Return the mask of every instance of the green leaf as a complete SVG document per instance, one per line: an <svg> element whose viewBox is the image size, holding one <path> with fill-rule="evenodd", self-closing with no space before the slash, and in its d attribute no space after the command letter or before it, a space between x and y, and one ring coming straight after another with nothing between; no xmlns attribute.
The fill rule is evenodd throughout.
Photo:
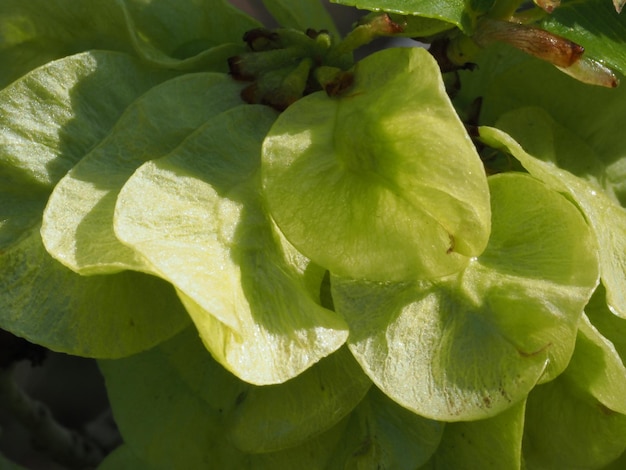
<svg viewBox="0 0 626 470"><path fill-rule="evenodd" d="M265 453L299 445L331 428L351 412L364 397L371 385L371 381L366 377L347 349L343 348L318 363L297 377L283 384L259 387L242 382L227 372L210 357L193 329L189 329L178 338L165 344L161 348L167 360L176 370L179 376L191 390L210 406L220 409L223 416L224 431L229 441L242 451L252 453Z"/></svg>
<svg viewBox="0 0 626 470"><path fill-rule="evenodd" d="M340 316L319 306L319 286L316 297L312 297L305 272L308 261L280 238L264 212L259 195L258 176L262 139L277 115L267 107L245 105L223 113L209 121L166 157L144 164L125 185L118 198L115 220L116 235L146 259L151 271L174 284L209 350L227 368L246 381L257 384L279 383L295 376L342 345L347 337L347 327Z"/></svg>
<svg viewBox="0 0 626 470"><path fill-rule="evenodd" d="M26 2L19 0L5 0L0 5L0 63L4 64L0 71L0 89L33 69L50 61L91 49L115 50L129 53L133 51L129 31L118 3L107 0L56 0L52 2L45 0L30 0Z"/></svg>
<svg viewBox="0 0 626 470"><path fill-rule="evenodd" d="M301 0L296 2L285 0L263 0L263 4L282 27L296 29L301 31L305 31L310 28L317 30L328 30L334 37L339 38L339 33L332 18L320 0Z"/></svg>
<svg viewBox="0 0 626 470"><path fill-rule="evenodd" d="M582 45L585 49L585 55L599 60L614 69L626 75L626 17L616 12L614 6L607 0L587 0L583 2L568 2L563 4L541 22L541 26L547 30L567 38Z"/></svg>
<svg viewBox="0 0 626 470"><path fill-rule="evenodd" d="M606 173L602 172L596 177L593 169L598 167L598 158L594 158L593 152L571 132L561 127L543 111L535 108L526 108L504 115L498 122L497 126L509 132L539 158L527 153L513 138L501 131L493 128L481 128L480 133L482 140L489 145L503 148L521 162L529 172L553 188L569 195L576 203L587 219L598 241L601 267L601 278L607 292L607 302L616 315L626 317L626 227L626 210L618 204L602 186L594 183L594 180L606 181ZM570 168L586 178L578 177L566 170Z"/></svg>
<svg viewBox="0 0 626 470"><path fill-rule="evenodd" d="M303 375L283 385L267 387L256 387L242 382L222 368L205 350L192 328L150 351L117 361L100 361L116 421L126 444L137 457L156 468L297 468L300 462L306 468L322 468L345 429L345 419L321 435L316 435L351 411L368 389L370 382L359 377L360 372L346 350L322 360ZM281 451L253 455L243 453L232 444L241 443L246 433L247 444L275 441L273 447L307 439L304 444ZM344 374L341 381L337 375L341 370ZM307 415L315 423L306 423ZM263 421L264 416L272 421Z"/></svg>
<svg viewBox="0 0 626 470"><path fill-rule="evenodd" d="M148 160L160 157L170 152L187 136L209 118L233 106L242 104L239 94L242 86L225 75L212 73L183 75L153 88L130 105L106 137L65 175L56 186L50 198L43 216L42 236L47 250L56 259L79 274L103 274L128 269L145 270L144 262L130 248L119 242L113 230L113 217L117 196L124 183L141 164Z"/></svg>
<svg viewBox="0 0 626 470"><path fill-rule="evenodd" d="M597 262L595 240L580 213L569 201L531 177L519 174L505 174L489 178L493 213L491 237L487 249L460 274L431 282L409 283L369 283L335 277L331 279L336 310L345 316L350 328L349 347L368 375L389 397L420 415L443 421L473 420L496 415L524 398L538 380L550 380L564 370L572 354L579 318L597 283Z"/></svg>
<svg viewBox="0 0 626 470"><path fill-rule="evenodd" d="M138 458L146 462L149 466L159 468L243 468L245 456L226 441L222 423L223 405L218 401L212 407L190 388L180 376L175 366L168 362L166 351L159 347L121 360L98 362L106 381L108 395L117 425L126 444ZM209 368L197 370L198 377L212 376L212 387L206 393L224 397L224 402L233 407L236 397L227 393L237 386L236 379L223 371L216 363L208 362ZM176 345L182 338L191 339L189 335L184 334L171 340ZM196 352L198 348L192 348L188 350Z"/></svg>
<svg viewBox="0 0 626 470"><path fill-rule="evenodd" d="M585 312L593 326L606 338L611 342L624 362L626 359L626 319L617 316L612 313L606 303L606 291L604 286L600 285L585 308Z"/></svg>
<svg viewBox="0 0 626 470"><path fill-rule="evenodd" d="M429 463L424 469L489 469L499 470L504 468L512 470L521 468L522 452L522 441L524 425L525 400L517 404L497 415L487 419L464 422L448 423L445 428L441 442L435 454Z"/></svg>
<svg viewBox="0 0 626 470"><path fill-rule="evenodd" d="M108 133L124 109L141 94L159 82L172 76L170 72L159 72L140 64L125 54L109 52L90 52L62 59L37 69L0 91L1 124L0 143L0 180L4 183L0 189L0 206L3 222L0 228L0 291L0 323L5 329L54 350L93 357L120 357L146 349L180 331L189 321L172 288L162 281L142 274L130 273L107 277L84 278L73 273L55 261L45 252L39 231L42 211L49 193L59 178ZM133 80L118 80L127 75Z"/></svg>
<svg viewBox="0 0 626 470"><path fill-rule="evenodd" d="M583 319L571 364L563 374L553 381L535 388L528 396L523 446L524 457L528 468L539 469L568 468L601 468L619 457L626 449L626 416L611 409L603 402L608 401L622 409L624 408L624 366L606 341ZM614 374L619 371L619 380ZM610 389L616 385L618 389Z"/></svg>
<svg viewBox="0 0 626 470"><path fill-rule="evenodd" d="M355 66L354 86L343 95L332 99L322 92L310 95L290 106L276 121L263 144L263 185L270 213L288 240L299 250L318 264L341 276L379 280L398 280L437 277L459 271L470 259L483 251L489 235L489 198L485 174L475 149L446 95L437 63L425 50L417 48L386 49L368 57Z"/></svg>
<svg viewBox="0 0 626 470"><path fill-rule="evenodd" d="M435 451L440 441L444 428L444 424L421 417L397 405L373 386L369 393L351 415L342 439L332 460L338 467L351 469L364 468L415 469L424 464Z"/></svg>
<svg viewBox="0 0 626 470"><path fill-rule="evenodd" d="M223 0L213 0L209 2L200 2L193 0L116 0L123 8L127 24L132 34L133 44L138 53L145 59L160 66L184 70L207 70L227 72L226 58L237 54L243 50L243 35L246 31L262 26L258 22L234 7L230 2Z"/></svg>
<svg viewBox="0 0 626 470"><path fill-rule="evenodd" d="M584 314L579 325L575 352L568 367L566 376L576 388L586 390L604 406L615 412L626 415L626 370L614 345L595 328Z"/></svg>
<svg viewBox="0 0 626 470"><path fill-rule="evenodd" d="M93 51L79 54L55 61L33 71L0 91L0 125L3 131L0 135L0 166L5 177L21 181L25 180L51 189L90 149L106 135L128 105L141 94L162 81L173 77L172 72L156 70L125 54L105 51Z"/></svg>
<svg viewBox="0 0 626 470"><path fill-rule="evenodd" d="M0 290L3 294L0 298L0 327L52 350L80 356L104 358L113 358L126 356L148 348L174 335L189 323L189 319L170 285L159 279L139 273L128 272L107 276L82 277L64 267L49 256L42 245L38 225L23 233L20 240L2 252L0 259Z"/></svg>
<svg viewBox="0 0 626 470"><path fill-rule="evenodd" d="M426 0L330 0L334 3L345 5L353 6L359 9L374 11L382 11L396 13L407 14L443 20L462 28L466 25L465 8L465 0L443 0L435 2Z"/></svg>

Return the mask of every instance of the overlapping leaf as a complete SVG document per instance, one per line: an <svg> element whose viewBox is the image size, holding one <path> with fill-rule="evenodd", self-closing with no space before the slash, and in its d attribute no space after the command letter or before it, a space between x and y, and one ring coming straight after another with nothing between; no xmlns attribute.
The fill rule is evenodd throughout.
<svg viewBox="0 0 626 470"><path fill-rule="evenodd" d="M385 50L368 57L356 65L354 86L338 98L330 98L323 92L310 95L290 106L273 125L263 145L263 186L271 215L290 242L313 261L338 275L373 280L427 279L460 271L472 256L480 255L486 245L490 229L489 198L485 174L475 149L446 95L437 64L424 49L398 48Z"/></svg>
<svg viewBox="0 0 626 470"><path fill-rule="evenodd" d="M129 106L105 139L68 172L54 188L43 216L42 236L48 252L67 267L81 274L104 274L126 269L146 270L146 267L133 250L119 242L113 231L113 215L117 196L123 185L136 169L148 159L158 158L170 152L186 137L208 119L233 106L242 104L239 94L241 86L223 74L208 73L183 75L153 88Z"/></svg>
<svg viewBox="0 0 626 470"><path fill-rule="evenodd" d="M237 53L242 49L241 38L245 31L260 26L256 21L236 9L227 1L196 2L189 0L56 0L52 2L44 0L31 0L27 2L8 0L0 4L0 62L7 65L0 72L0 88L36 67L52 60L92 49L112 50L136 54L160 66L183 69L227 71L226 58Z"/></svg>
<svg viewBox="0 0 626 470"><path fill-rule="evenodd" d="M590 325L587 319L583 317L578 334L575 353L566 371L552 382L539 386L528 397L523 446L525 460L529 468L602 468L620 456L626 448L626 417L623 413L626 401L626 370L611 344Z"/></svg>
<svg viewBox="0 0 626 470"><path fill-rule="evenodd" d="M524 147L525 153L504 137L494 138L509 148L528 171L558 190L567 192L585 213L598 238L602 265L602 281L607 288L607 301L616 314L626 317L626 213L626 157L624 153L621 127L626 101L626 88L606 89L584 85L566 76L547 64L526 58L512 50L504 48L494 48L480 57L478 71L464 74L461 100L468 102L478 96L482 96L481 123L503 128ZM510 116L498 122L503 114L524 107L536 107Z"/></svg>
<svg viewBox="0 0 626 470"><path fill-rule="evenodd" d="M448 469L471 469L476 468L498 470L505 468L513 470L522 468L522 443L524 424L525 399L505 411L493 417L481 420L453 423L448 423L445 428L441 442L435 454L423 470Z"/></svg>
<svg viewBox="0 0 626 470"><path fill-rule="evenodd" d="M64 174L107 134L127 106L146 90L173 75L169 72L158 72L121 53L107 52L90 52L68 57L37 69L0 91L2 130L0 134L0 202L3 222L0 228L0 291L0 324L6 329L52 349L79 355L102 357L118 357L145 349L176 333L189 321L172 289L162 281L140 274L126 274L109 277L84 278L73 273L52 259L44 249L39 231L43 207L52 188Z"/></svg>
<svg viewBox="0 0 626 470"><path fill-rule="evenodd" d="M304 374L285 384L268 387L255 387L240 381L226 371L210 357L200 342L195 331L191 329L151 351L122 360L100 362L107 384L115 416L126 443L139 458L158 468L169 468L183 465L187 468L292 468L306 460L320 468L329 457L345 429L345 423L339 421L360 402L370 384L361 372L346 350L321 361ZM339 379L347 374L353 379L353 383ZM268 445L284 449L269 453ZM236 448L237 444L243 444L248 453ZM256 441L255 448L247 448Z"/></svg>
<svg viewBox="0 0 626 470"><path fill-rule="evenodd" d="M612 310L623 318L626 313L626 210L621 206L603 190L602 185L595 184L589 168L594 168L594 155L575 135L558 126L546 113L535 108L526 108L506 115L498 122L498 126L510 132L542 159L536 158L527 152L508 135L501 131L491 128L481 128L481 136L493 146L502 146L520 161L529 172L555 189L569 194L583 212L596 236L599 247L602 280L607 292L607 301ZM583 174L586 178L581 178L560 167L560 165ZM541 128L548 134L543 136L535 130ZM600 175L601 182L606 177L603 171Z"/></svg>
<svg viewBox="0 0 626 470"><path fill-rule="evenodd" d="M160 348L168 363L175 368L178 376L192 392L204 400L209 407L221 409L223 431L228 440L240 450L249 453L266 453L300 445L334 426L352 411L363 398L372 384L346 348L341 349L292 380L280 385L258 387L242 382L226 371L210 357L200 341L195 329L189 329L177 338L165 344ZM342 380L348 376L352 380Z"/></svg>
<svg viewBox="0 0 626 470"><path fill-rule="evenodd" d="M430 420L417 415L401 407L388 398L374 386L350 416L341 440L337 446L332 461L345 464L341 468L387 468L412 470L421 467L435 451L439 444L444 428L444 423Z"/></svg>
<svg viewBox="0 0 626 470"><path fill-rule="evenodd" d="M388 465L392 468L413 469L425 462L435 451L443 430L443 424L417 416L394 403L374 388L363 397L370 384L346 350L342 350L324 359L300 376L284 384L266 387L255 387L240 381L223 369L205 351L194 330L190 329L153 350L126 359L99 362L108 386L113 410L127 447L111 460L124 462L143 461L148 468L167 468L182 465L188 468L248 468L252 469L299 468L349 468ZM250 442L264 443L264 448L240 450L236 445ZM271 443L275 447L292 445L272 452L266 446ZM242 432L250 437L241 441Z"/></svg>
<svg viewBox="0 0 626 470"><path fill-rule="evenodd" d="M347 328L340 316L319 306L319 280L317 293L312 296L304 273L309 262L279 237L264 211L258 188L261 141L277 115L267 107L245 105L221 114L209 121L169 155L143 165L124 186L118 199L115 217L115 230L118 237L135 250L149 263L151 271L173 283L207 346L220 362L242 379L259 384L282 382L298 374L342 345L347 335Z"/></svg>
<svg viewBox="0 0 626 470"><path fill-rule="evenodd" d="M348 344L365 371L387 395L418 414L445 421L469 420L493 416L524 398L538 380L551 380L566 368L573 350L578 320L596 285L598 272L595 240L579 211L562 196L528 176L510 174L490 178L493 218L493 231L487 249L460 274L436 281L417 283L366 283L333 277L332 283L335 308L347 318L351 332Z"/></svg>
<svg viewBox="0 0 626 470"><path fill-rule="evenodd" d="M115 0L123 10L127 26L131 34L133 45L141 57L156 65L183 70L200 70L227 71L227 58L241 52L243 34L247 31L260 26L258 22L237 9L227 0L198 1L190 0Z"/></svg>

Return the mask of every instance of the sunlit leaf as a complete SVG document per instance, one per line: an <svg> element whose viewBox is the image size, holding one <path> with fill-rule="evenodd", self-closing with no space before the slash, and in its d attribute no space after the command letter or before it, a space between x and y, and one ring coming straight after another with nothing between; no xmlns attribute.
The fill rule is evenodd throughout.
<svg viewBox="0 0 626 470"><path fill-rule="evenodd" d="M421 415L444 421L479 419L497 414L524 398L538 380L550 380L564 370L572 354L579 318L596 285L598 273L595 241L579 210L563 197L529 176L510 174L490 177L493 218L492 234L487 249L460 274L432 282L410 283L368 283L333 277L332 283L335 308L346 317L350 327L349 347L375 384L397 402Z"/></svg>
<svg viewBox="0 0 626 470"><path fill-rule="evenodd" d="M559 126L543 111L536 108L526 108L505 115L498 121L497 126L509 132L533 153L529 154L512 138L503 132L493 128L481 128L481 137L492 146L501 146L518 159L529 172L555 189L569 194L585 215L598 241L601 266L601 279L607 291L607 301L612 310L621 317L626 317L626 210L607 194L605 181L606 173L592 151L571 132ZM579 177L560 167L570 169L583 177Z"/></svg>
<svg viewBox="0 0 626 470"><path fill-rule="evenodd" d="M239 94L241 86L225 75L208 73L183 75L153 88L129 106L105 139L68 172L55 187L44 213L42 235L47 250L59 261L80 274L110 273L125 269L147 269L132 249L119 242L113 230L113 215L119 190L136 169L147 160L157 158L170 152L186 137L208 119L233 106L242 104Z"/></svg>
<svg viewBox="0 0 626 470"><path fill-rule="evenodd" d="M346 341L347 327L340 316L319 306L319 294L312 296L304 274L308 261L279 237L264 211L258 192L258 174L262 139L277 115L267 107L245 105L226 112L209 121L169 155L143 165L123 188L118 199L115 217L115 230L119 238L138 252L150 264L150 271L173 283L210 351L227 368L246 381L258 384L279 383L293 377L337 349Z"/></svg>
<svg viewBox="0 0 626 470"><path fill-rule="evenodd" d="M173 335L189 322L172 288L162 281L142 274L127 274L110 277L84 278L73 273L52 259L44 249L39 231L42 211L49 193L59 179L97 143L106 135L127 106L146 90L173 75L169 72L158 72L121 53L105 52L89 52L52 62L29 73L0 92L1 123L0 142L0 208L2 212L0 230L0 306L2 327L52 349L78 355L101 357L118 357L144 350ZM120 81L119 76L133 78ZM32 106L44 102L45 106Z"/></svg>
<svg viewBox="0 0 626 470"><path fill-rule="evenodd" d="M310 95L292 105L279 117L266 138L263 148L263 177L264 191L272 217L290 242L313 261L338 275L373 280L429 279L459 271L470 259L483 251L489 235L489 197L485 174L474 147L446 96L437 64L425 50L417 48L397 48L379 52L364 59L356 66L354 86L341 96L332 99L322 92Z"/></svg>

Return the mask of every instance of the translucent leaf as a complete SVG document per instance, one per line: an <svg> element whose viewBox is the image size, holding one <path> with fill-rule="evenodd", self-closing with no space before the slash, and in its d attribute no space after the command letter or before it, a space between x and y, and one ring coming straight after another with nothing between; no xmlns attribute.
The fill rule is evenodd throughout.
<svg viewBox="0 0 626 470"><path fill-rule="evenodd" d="M374 387L351 415L342 439L332 460L339 468L386 468L414 470L424 464L435 451L440 441L444 428L444 424L421 417L397 405L376 388Z"/></svg>
<svg viewBox="0 0 626 470"><path fill-rule="evenodd" d="M147 160L157 158L170 152L186 137L206 120L233 106L242 104L239 94L241 86L224 74L205 73L183 75L153 88L129 106L105 139L72 168L56 186L47 205L43 219L42 236L48 252L67 267L81 274L102 274L127 269L142 270L146 268L133 250L119 242L113 230L113 215L119 190L136 169Z"/></svg>
<svg viewBox="0 0 626 470"><path fill-rule="evenodd" d="M246 105L226 112L209 121L169 155L143 165L123 188L118 199L115 217L115 230L119 238L134 249L149 263L151 271L173 283L210 351L227 368L246 381L258 384L279 383L297 375L314 363L337 349L345 342L347 328L340 316L319 306L319 290L316 297L311 296L305 273L308 260L279 238L264 212L258 193L258 174L262 139L277 115L267 107Z"/></svg>
<svg viewBox="0 0 626 470"><path fill-rule="evenodd" d="M318 427L325 419L328 426L350 412L369 387L369 381L358 377L361 373L345 351L321 361L303 375L285 384L268 387L255 387L240 381L226 371L210 357L198 339L195 330L191 329L152 350L123 360L99 362L105 377L114 414L126 444L137 457L158 468L297 468L300 463L306 468L322 468L345 429L345 419L322 434L323 427ZM280 451L253 455L241 452L233 445L244 433L259 442L275 439L274 446L295 442L289 436L307 441L301 445ZM344 381L336 380L341 369ZM261 420L262 415L272 418L269 422ZM322 391L320 384L331 386ZM307 415L315 421L307 424ZM243 429L245 421L251 428ZM303 406L289 406L298 402ZM351 397L349 390L357 393Z"/></svg>
<svg viewBox="0 0 626 470"><path fill-rule="evenodd" d="M535 388L528 396L523 446L524 457L528 468L544 469L565 468L601 468L619 457L626 447L626 416L611 409L604 404L607 399L624 409L623 382L624 367L606 342L583 320L571 364L563 374L553 381ZM620 391L607 388L618 384L612 380L616 367L620 370ZM614 401L613 397L619 399L621 403Z"/></svg>
<svg viewBox="0 0 626 470"><path fill-rule="evenodd" d="M189 322L173 290L162 281L140 274L127 274L106 278L96 277L88 279L74 274L49 257L42 244L40 233L41 214L49 193L59 179L93 146L107 134L125 108L147 89L172 76L171 72L158 72L139 63L125 54L109 52L91 52L65 58L37 69L0 91L1 124L0 143L0 206L2 223L0 227L0 306L2 327L18 335L57 351L96 357L120 357L148 348L174 334Z"/></svg>
<svg viewBox="0 0 626 470"><path fill-rule="evenodd" d="M271 215L287 238L295 247L318 264L341 276L375 280L396 280L433 278L459 271L470 259L483 251L489 235L489 196L483 168L474 147L446 95L437 63L425 50L417 48L398 48L381 51L364 59L356 66L354 86L341 97L329 98L324 92L310 95L292 105L279 117L266 138L263 148L263 185Z"/></svg>
<svg viewBox="0 0 626 470"><path fill-rule="evenodd" d="M536 108L526 108L503 116L498 122L497 126L509 132L532 152L542 159L538 159L526 152L513 138L501 131L491 128L481 128L481 138L490 145L504 148L523 164L529 172L556 190L569 194L583 212L598 240L601 268L601 278L607 292L607 301L614 313L626 318L626 210L605 192L601 185L594 184L594 179L585 167L594 166L593 154L573 133L561 128L543 111ZM575 162L563 166L585 174L585 180L556 165L562 165L563 161ZM544 130L535 133L538 128Z"/></svg>
<svg viewBox="0 0 626 470"><path fill-rule="evenodd" d="M374 11L382 11L420 16L443 20L462 28L467 25L467 18L465 14L465 0L445 0L436 2L425 0L330 0L334 3L345 5L353 6L359 9Z"/></svg>
<svg viewBox="0 0 626 470"><path fill-rule="evenodd" d="M573 351L578 320L597 283L597 262L595 240L580 213L569 201L531 177L518 174L505 174L490 178L493 219L492 234L487 249L460 274L432 282L410 283L368 283L332 277L333 298L336 310L345 316L350 328L349 347L375 384L394 400L420 415L443 421L473 420L496 415L524 398L538 380L550 380L565 369Z"/></svg>
<svg viewBox="0 0 626 470"><path fill-rule="evenodd" d="M524 421L525 401L521 401L507 410L491 418L466 422L448 423L445 428L441 442L429 464L422 469L489 469L498 470L506 468L511 470L523 468L521 464L522 456L522 439L524 427Z"/></svg>
<svg viewBox="0 0 626 470"><path fill-rule="evenodd" d="M106 135L127 106L141 94L160 82L173 76L172 72L158 71L145 65L125 54L105 51L95 51L78 54L49 63L33 71L0 91L0 164L3 174L20 181L26 180L50 188L99 141Z"/></svg>
<svg viewBox="0 0 626 470"><path fill-rule="evenodd" d="M282 27L291 28L304 31L310 28L317 30L327 30L337 38L339 38L339 33L336 28L332 18L320 0L301 0L296 2L285 0L263 0L263 4Z"/></svg>

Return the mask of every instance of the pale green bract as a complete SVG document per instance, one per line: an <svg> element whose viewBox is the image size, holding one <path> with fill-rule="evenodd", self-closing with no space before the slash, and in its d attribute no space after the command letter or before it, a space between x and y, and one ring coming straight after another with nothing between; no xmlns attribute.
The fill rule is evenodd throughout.
<svg viewBox="0 0 626 470"><path fill-rule="evenodd" d="M523 399L538 381L552 380L566 368L573 350L579 318L597 283L598 271L595 239L582 216L570 202L538 181L526 175L506 174L489 178L492 199L493 229L489 244L483 254L470 262L463 272L437 281L410 283L375 283L331 278L336 310L345 316L350 328L349 347L375 384L397 402L423 416L445 421L474 420L496 415Z"/></svg>
<svg viewBox="0 0 626 470"><path fill-rule="evenodd" d="M230 107L243 104L238 95L242 87L224 74L208 73L204 74L189 74L177 77L151 89L128 107L108 135L61 179L52 192L43 216L42 236L47 250L53 257L77 273L86 275L111 273L125 269L146 270L145 262L133 251L118 240L113 229L113 215L119 191L136 169L147 160L160 157L170 152L186 137L206 121Z"/></svg>
<svg viewBox="0 0 626 470"><path fill-rule="evenodd" d="M114 222L116 235L145 260L149 270L174 285L208 348L223 365L244 380L258 384L280 383L295 376L342 345L347 337L347 327L341 317L319 305L319 291L312 295L305 278L308 261L280 238L265 213L258 192L261 142L277 114L266 107L245 105L220 114L202 126L169 155L142 165L123 187L118 198Z"/></svg>
<svg viewBox="0 0 626 470"><path fill-rule="evenodd" d="M341 276L372 280L430 279L460 271L472 256L477 256L485 249L490 229L489 193L482 164L470 139L447 97L436 62L424 49L398 48L381 51L361 61L354 69L354 85L345 94L332 98L321 92L305 97L288 108L273 125L263 145L263 190L272 216L287 239L300 251L316 263Z"/></svg>
<svg viewBox="0 0 626 470"><path fill-rule="evenodd" d="M286 383L269 387L257 387L240 381L220 367L205 351L194 330L190 329L150 351L117 361L99 361L105 377L114 414L126 444L125 450L108 458L118 465L136 463L139 455L146 468L169 468L181 466L185 468L272 469L283 468L350 468L357 465L370 469L384 464L401 469L413 469L422 464L435 452L443 430L443 424L424 419L398 406L374 388L366 394L371 384L345 349L324 359L300 376ZM270 451L268 444L283 449ZM345 380L349 376L353 382Z"/></svg>
<svg viewBox="0 0 626 470"><path fill-rule="evenodd" d="M543 146L536 151L543 159L536 158L528 153L508 135L498 129L488 128L481 128L481 138L492 146L503 147L522 163L529 172L556 190L569 194L579 207L588 220L598 242L602 280L607 292L607 303L614 313L622 317L626 317L626 239L626 210L603 190L602 186L594 181L587 181L558 166L564 158L593 165L593 153L573 134L560 127L543 111L532 108L526 108L503 116L498 125L502 128L509 130L524 142L532 147ZM534 140L537 128L543 129L547 138L539 142Z"/></svg>
<svg viewBox="0 0 626 470"><path fill-rule="evenodd" d="M50 192L60 178L109 132L125 109L144 92L172 76L172 72L156 70L123 53L98 51L79 54L52 62L34 70L0 91L0 123L3 131L0 135L0 286L1 327L52 349L78 355L112 358L128 355L151 347L181 330L189 321L171 287L158 279L137 273L125 273L113 276L85 278L72 272L51 258L45 251L40 234L41 214ZM134 80L118 80L128 73Z"/></svg>

